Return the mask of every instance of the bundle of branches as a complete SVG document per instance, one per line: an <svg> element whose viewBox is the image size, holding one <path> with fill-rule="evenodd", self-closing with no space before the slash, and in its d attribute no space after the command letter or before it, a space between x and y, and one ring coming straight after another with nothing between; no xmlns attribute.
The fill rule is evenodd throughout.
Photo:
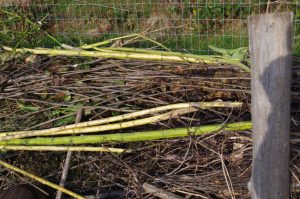
<svg viewBox="0 0 300 199"><path fill-rule="evenodd" d="M128 112L170 104L200 101L211 101L215 100L248 102L249 96L249 88L250 80L247 73L237 72L228 65L223 67L216 65L202 65L198 64L192 65L173 63L134 61L102 60L89 60L78 58L73 59L61 57L40 58L35 63L31 63L17 62L8 66L3 73L6 78L2 85L2 90L0 97L3 101L1 118L6 121L14 119L16 124L11 126L23 126L29 124L26 128L46 128L74 123L77 110L81 108L85 109L85 119L97 119ZM187 122L191 125L191 121L196 125L217 122L216 115L220 123L231 112L230 108L220 110L204 111L197 112L197 115L191 114L180 118L181 125ZM249 111L246 103L239 111L233 111L234 115Z"/></svg>
<svg viewBox="0 0 300 199"><path fill-rule="evenodd" d="M75 49L68 46L61 46L69 50L59 50L62 54L56 58L51 55L58 49L50 49L49 57L27 56L22 49L14 49L13 57L20 57L24 56L27 63L15 61L4 66L1 88L1 100L5 103L2 115L2 119L6 122L8 118L17 118L15 124L28 123L27 130L8 132L0 132L0 150L62 151L88 151L124 153L133 153L136 149L126 145L110 145L116 143L147 141L200 135L213 132L250 130L251 122L239 122L227 124L222 123L227 115L239 115L247 112L248 106L236 101L248 101L247 93L249 80L247 72L239 68L244 66L241 61L233 58L217 56L204 56L131 48L107 47L99 48L103 43L110 43L115 40L109 40L99 44L87 45ZM84 118L87 122L70 125L75 119L75 114L80 109L84 109ZM87 52L87 54L76 54L77 58L66 58L73 52ZM16 107L17 111L12 113L7 104ZM241 79L246 83L240 86L234 85ZM125 60L106 59L108 58L127 58ZM125 133L121 130L130 127L130 131ZM167 129L165 128L183 126L184 128ZM13 167L1 162L2 165L14 169ZM83 58L79 56L89 56L98 58ZM129 61L127 59L140 59L140 61ZM239 70L239 75L234 73L235 69ZM205 110L210 110L212 114L207 114ZM19 125L19 129L24 129L24 125ZM106 147L98 146L106 142ZM40 52L33 53L40 55Z"/></svg>

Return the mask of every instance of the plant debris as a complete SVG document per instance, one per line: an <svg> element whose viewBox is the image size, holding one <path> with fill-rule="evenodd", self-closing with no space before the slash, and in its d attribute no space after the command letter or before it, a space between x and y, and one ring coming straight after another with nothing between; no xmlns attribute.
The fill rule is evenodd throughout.
<svg viewBox="0 0 300 199"><path fill-rule="evenodd" d="M34 62L25 62L19 58L8 62L4 64L6 69L2 71L6 79L6 83L2 84L1 101L1 131L32 129L42 129L74 123L76 112L80 107L84 109L83 121L120 115L125 113L170 104L197 101L237 101L245 104L239 109L223 108L200 110L194 113L171 120L134 128L129 131L136 131L155 130L178 127L187 127L191 126L249 120L250 88L250 75L235 67L215 65L135 61L120 60L55 57L45 57L41 56ZM117 195L128 198L144 197L151 198L155 196L150 193L144 192L142 186L145 182L159 189L172 193L179 197L198 198L250 198L247 188L251 169L251 135L250 131L230 132L221 132L196 137L180 138L168 140L139 142L135 143L105 144L104 147L125 148L134 149L131 153L118 154L79 152L73 152L68 178L65 187L83 196L104 196ZM62 152L27 152L10 152L2 155L6 160L13 164L53 182L59 183L62 170L61 165L65 156ZM300 175L298 166L300 162L296 152L292 153L291 168L293 173L291 194L297 196L297 180ZM293 117L292 131L297 133L299 118L297 101L293 101ZM3 188L16 184L20 184L19 177L14 174L7 173ZM293 97L297 99L298 85L298 69L294 68ZM53 194L53 190L43 187L48 191ZM117 130L121 133L125 130Z"/></svg>

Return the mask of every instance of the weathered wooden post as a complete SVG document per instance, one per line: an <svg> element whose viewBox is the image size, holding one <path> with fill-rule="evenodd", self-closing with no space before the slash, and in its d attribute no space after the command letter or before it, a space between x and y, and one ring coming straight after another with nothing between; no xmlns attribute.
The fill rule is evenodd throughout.
<svg viewBox="0 0 300 199"><path fill-rule="evenodd" d="M250 16L248 19L250 48L251 66L252 113L253 127L253 154L252 175L249 188L253 199L289 199L289 143L290 121L290 102L291 74L292 18L292 13L275 13L273 14L265 14Z"/></svg>

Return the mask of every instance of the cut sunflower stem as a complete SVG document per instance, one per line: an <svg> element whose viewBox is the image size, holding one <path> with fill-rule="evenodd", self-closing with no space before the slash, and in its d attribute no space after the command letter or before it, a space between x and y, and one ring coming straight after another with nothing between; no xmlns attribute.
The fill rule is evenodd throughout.
<svg viewBox="0 0 300 199"><path fill-rule="evenodd" d="M119 116L115 116L102 119L85 122L82 122L77 124L73 124L65 126L48 129L40 130L26 131L8 132L4 132L0 133L0 138L3 136L7 136L11 135L18 134L33 132L38 132L36 131L47 133L51 133L64 130L84 127L93 126L115 122L122 121L139 117L151 114L159 113L160 112L179 109L184 108L193 108L191 107L204 109L211 108L216 108L220 107L227 108L234 108L241 107L243 103L239 102L192 102L190 103L181 103L162 106L135 112L121 115Z"/></svg>
<svg viewBox="0 0 300 199"><path fill-rule="evenodd" d="M0 150L3 151L69 151L88 152L101 152L120 153L129 153L132 151L130 150L129 150L118 148L97 147L79 146L29 146L5 145L0 145Z"/></svg>
<svg viewBox="0 0 300 199"><path fill-rule="evenodd" d="M180 128L164 130L149 131L141 132L128 133L106 134L95 135L73 136L62 137L42 138L37 138L17 139L4 141L0 141L0 145L59 145L82 144L117 143L135 142L155 140L164 139L169 139L182 137L193 136L197 136L209 133L218 132L222 130L227 131L240 131L251 130L252 126L251 121L242 122L223 124L209 125L187 128Z"/></svg>
<svg viewBox="0 0 300 199"><path fill-rule="evenodd" d="M68 134L72 134L87 133L98 132L114 130L127 128L132 127L139 126L147 124L154 123L172 118L188 113L197 111L197 109L195 108L187 108L185 109L179 109L167 112L159 115L132 121L110 124L99 126L95 126L80 128L69 129L61 131L52 132L36 131L33 132L29 131L30 132L16 134L0 137L0 140L9 140L13 139L29 137L38 136L61 135Z"/></svg>
<svg viewBox="0 0 300 199"><path fill-rule="evenodd" d="M220 56L198 55L186 54L178 53L181 55L162 55L166 52L164 51L160 54L139 53L133 52L113 51L115 52L91 51L65 50L63 49L40 49L22 48L18 48L14 49L9 47L2 47L7 51L23 53L29 52L33 54L43 55L60 56L71 56L94 57L100 58L123 59L131 59L151 61L156 61L179 62L181 63L186 62L192 63L215 64L231 64L236 65L248 72L250 72L250 68L240 62L239 60L226 58ZM167 53L173 53L172 51Z"/></svg>
<svg viewBox="0 0 300 199"><path fill-rule="evenodd" d="M149 54L135 53L117 51L113 52L90 51L64 50L66 49L53 49L47 48L41 49L21 48L17 48L15 49L7 47L2 48L8 51L13 51L21 53L25 53L29 52L33 54L45 55L62 56L75 56L90 57L120 59L135 59L142 60L161 61L180 62L184 62L184 60L179 56ZM214 64L218 63L219 59L213 57L207 56L203 56L203 58L201 59L197 59L190 57L184 57L186 61L193 63L199 63Z"/></svg>
<svg viewBox="0 0 300 199"><path fill-rule="evenodd" d="M123 39L135 37L137 37L140 35L138 34L129 34L131 35L127 35L115 38L110 39L95 43L91 44L86 45L88 44L86 44L82 46L79 47L82 49L92 49L92 48L106 45L118 40Z"/></svg>
<svg viewBox="0 0 300 199"><path fill-rule="evenodd" d="M23 175L39 182L50 187L60 191L73 197L79 199L85 199L85 198L69 190L59 186L44 179L34 175L26 171L14 166L7 163L1 160L0 161L0 165L1 165L6 168L10 170L14 171Z"/></svg>
<svg viewBox="0 0 300 199"><path fill-rule="evenodd" d="M222 56L212 55L213 56L204 55L186 54L187 53L173 52L164 51L145 49L136 48L118 47L109 47L107 48L101 48L99 49L110 51L130 52L159 55L166 56L178 56L185 60L186 57L190 58L199 59L206 59L213 58L216 62L224 64L231 64L236 65L240 67L244 70L248 72L250 72L250 68L241 62L240 60L226 57Z"/></svg>

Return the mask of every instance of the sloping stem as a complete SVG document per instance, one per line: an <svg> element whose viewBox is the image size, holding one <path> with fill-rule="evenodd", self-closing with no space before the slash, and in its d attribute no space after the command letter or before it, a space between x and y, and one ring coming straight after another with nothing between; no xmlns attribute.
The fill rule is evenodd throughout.
<svg viewBox="0 0 300 199"><path fill-rule="evenodd" d="M199 108L203 109L212 108L234 108L241 107L243 103L239 102L220 102L216 101L214 102L200 102L180 103L167 105L138 111L117 116L110 117L101 119L73 124L49 129L39 130L26 131L6 132L2 132L0 133L0 137L5 136L26 133L39 131L40 132L49 133L66 130L69 129L79 128L98 125L111 123L114 122L123 121L143 116L157 113L165 111L180 109L187 108Z"/></svg>
<svg viewBox="0 0 300 199"><path fill-rule="evenodd" d="M80 199L85 199L85 198L65 188L59 186L44 179L34 175L26 171L14 166L7 163L1 160L0 161L0 165L7 168L7 169L12 170L25 176L32 179L37 181L43 184L60 191L69 195L75 198Z"/></svg>
<svg viewBox="0 0 300 199"><path fill-rule="evenodd" d="M70 129L59 131L54 132L36 131L30 131L23 133L9 135L0 137L0 141L3 140L10 140L20 138L30 137L37 136L61 135L68 134L78 134L87 133L100 132L114 130L127 128L132 127L139 126L147 124L154 123L172 118L188 113L197 111L197 109L193 108L189 108L185 109L179 109L167 112L159 115L141 119L125 122L96 126L87 127Z"/></svg>

